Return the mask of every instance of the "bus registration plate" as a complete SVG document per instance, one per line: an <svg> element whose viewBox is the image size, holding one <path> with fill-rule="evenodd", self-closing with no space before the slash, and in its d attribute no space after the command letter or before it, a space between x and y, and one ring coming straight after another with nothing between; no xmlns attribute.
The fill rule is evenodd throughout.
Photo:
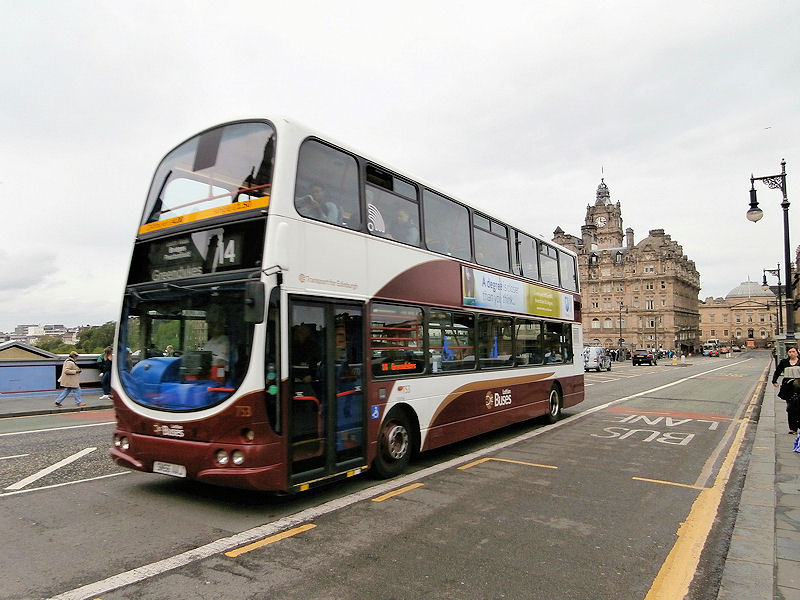
<svg viewBox="0 0 800 600"><path fill-rule="evenodd" d="M158 461L154 461L153 466L153 472L161 474L184 478L187 475L185 466Z"/></svg>

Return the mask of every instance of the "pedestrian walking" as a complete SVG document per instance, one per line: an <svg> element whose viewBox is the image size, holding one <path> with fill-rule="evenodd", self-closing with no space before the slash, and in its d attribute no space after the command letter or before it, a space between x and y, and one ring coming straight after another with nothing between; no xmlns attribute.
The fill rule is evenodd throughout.
<svg viewBox="0 0 800 600"><path fill-rule="evenodd" d="M99 398L99 400L106 400L111 399L110 381L113 355L113 350L111 346L107 346L104 351L104 353L99 365L100 381L103 393Z"/></svg>
<svg viewBox="0 0 800 600"><path fill-rule="evenodd" d="M81 371L76 362L78 355L77 351L71 351L68 357L63 363L61 375L57 382L62 385L63 389L55 402L55 406L61 407L62 403L71 392L74 395L75 405L81 407L86 405L82 401L79 377Z"/></svg>
<svg viewBox="0 0 800 600"><path fill-rule="evenodd" d="M773 385L779 389L778 396L787 402L787 415L789 430L788 434L797 434L800 423L800 380L800 359L797 348L791 347L787 349L787 358L779 361L773 374L772 381ZM778 384L778 378L782 375L784 376L780 386Z"/></svg>

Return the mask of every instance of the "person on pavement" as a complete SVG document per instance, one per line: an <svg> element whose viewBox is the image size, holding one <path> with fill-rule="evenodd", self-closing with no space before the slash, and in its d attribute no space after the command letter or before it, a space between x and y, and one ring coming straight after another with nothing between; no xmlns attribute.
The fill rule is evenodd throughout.
<svg viewBox="0 0 800 600"><path fill-rule="evenodd" d="M798 349L794 347L787 348L787 358L781 360L777 365L773 374L772 380L773 386L780 389L778 396L787 401L787 414L789 430L789 434L796 434L800 425L800 392L796 383L799 378L792 376L790 378L788 373L784 373L788 368L795 367L791 370L795 372L800 365L800 358L798 358ZM783 374L784 378L780 386L777 382L778 378Z"/></svg>
<svg viewBox="0 0 800 600"><path fill-rule="evenodd" d="M111 371L113 355L113 350L111 346L107 346L104 351L103 359L99 367L101 378L100 380L103 393L99 398L101 400L107 400L111 399L110 386Z"/></svg>
<svg viewBox="0 0 800 600"><path fill-rule="evenodd" d="M75 405L81 407L85 406L82 400L79 376L81 371L76 362L78 356L77 352L73 350L69 354L68 358L63 363L61 375L57 381L64 388L54 403L56 406L61 407L63 402L70 393L74 394Z"/></svg>

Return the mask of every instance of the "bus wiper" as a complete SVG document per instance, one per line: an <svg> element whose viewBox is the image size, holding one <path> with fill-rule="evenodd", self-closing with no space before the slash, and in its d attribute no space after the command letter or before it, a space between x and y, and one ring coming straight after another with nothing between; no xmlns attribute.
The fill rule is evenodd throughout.
<svg viewBox="0 0 800 600"><path fill-rule="evenodd" d="M186 291L193 293L202 293L201 291L195 288L188 287L179 285L172 283L165 283L164 286L165 289L172 289Z"/></svg>

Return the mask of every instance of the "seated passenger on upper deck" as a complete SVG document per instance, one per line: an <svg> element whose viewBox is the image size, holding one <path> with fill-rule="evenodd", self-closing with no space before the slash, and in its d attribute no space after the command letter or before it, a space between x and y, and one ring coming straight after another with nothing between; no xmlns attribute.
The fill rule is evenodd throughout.
<svg viewBox="0 0 800 600"><path fill-rule="evenodd" d="M420 241L420 236L419 229L406 208L402 208L397 211L395 224L392 228L393 238L394 239L415 245L419 245Z"/></svg>
<svg viewBox="0 0 800 600"><path fill-rule="evenodd" d="M308 193L296 199L295 203L298 211L305 216L321 220L330 223L340 225L342 220L341 211L337 204L328 199L326 191L320 184L315 183L310 186Z"/></svg>

